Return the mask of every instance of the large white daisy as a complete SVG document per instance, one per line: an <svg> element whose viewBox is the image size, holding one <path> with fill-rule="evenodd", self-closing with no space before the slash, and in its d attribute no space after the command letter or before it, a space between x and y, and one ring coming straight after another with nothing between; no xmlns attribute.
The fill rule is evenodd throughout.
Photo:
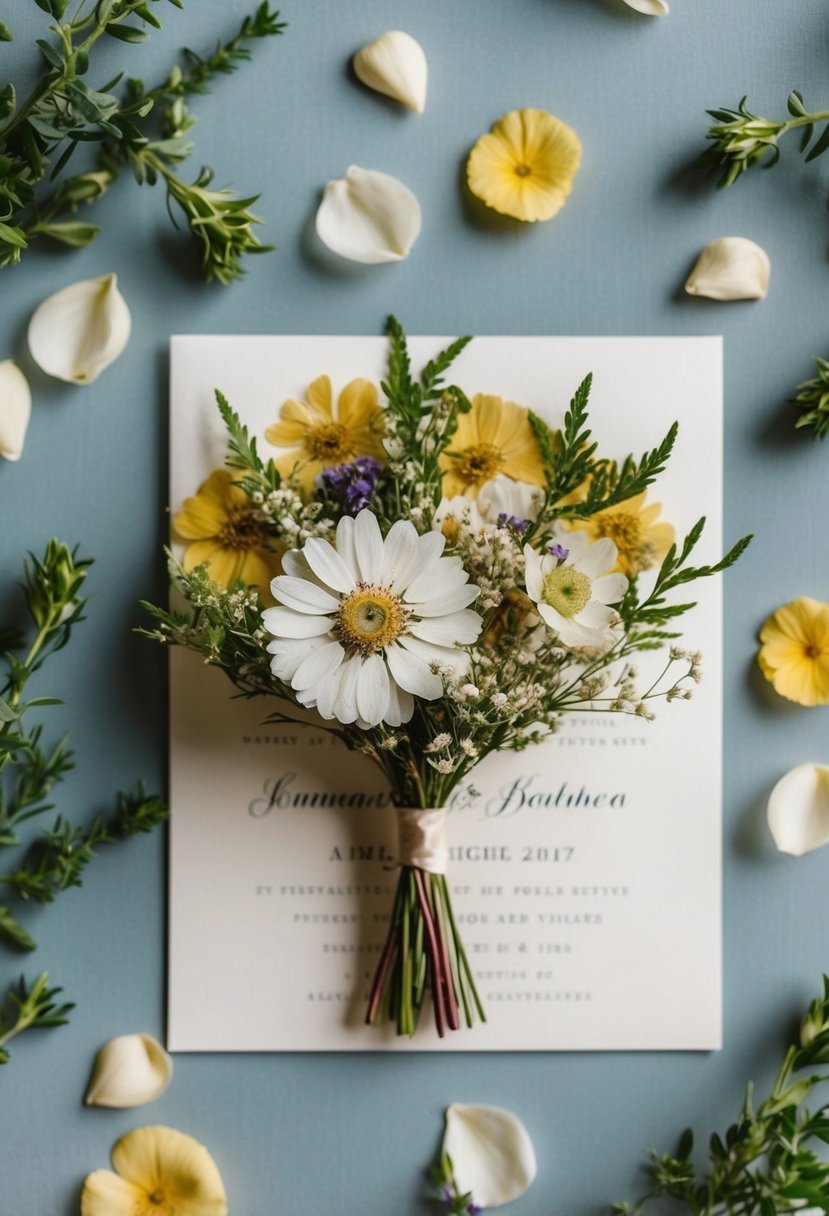
<svg viewBox="0 0 829 1216"><path fill-rule="evenodd" d="M321 538L310 538L300 550L289 551L282 560L285 573L272 580L271 590L279 605L262 613L265 627L275 639L268 644L274 676L293 687L299 704L316 708L322 717L369 728L383 722L395 727L412 719L415 696L431 701L442 696L444 684L434 665L462 675L470 659L458 647L474 642L483 624L478 613L468 607L478 595L458 557L442 557L446 539L437 531L419 535L410 521L396 521L384 540L377 519L368 509L353 517L342 517L336 529L336 548Z"/></svg>
<svg viewBox="0 0 829 1216"><path fill-rule="evenodd" d="M609 573L617 560L617 548L611 540L603 538L591 543L584 533L570 532L558 536L545 554L540 555L529 545L524 545L526 589L544 622L557 633L563 645L577 647L608 646L619 637L618 615L609 605L617 603L624 597L629 581L623 574Z"/></svg>

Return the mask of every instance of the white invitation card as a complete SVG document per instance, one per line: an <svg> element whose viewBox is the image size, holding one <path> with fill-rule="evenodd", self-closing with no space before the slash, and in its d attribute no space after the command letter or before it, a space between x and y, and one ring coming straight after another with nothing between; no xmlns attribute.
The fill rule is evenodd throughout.
<svg viewBox="0 0 829 1216"><path fill-rule="evenodd" d="M656 702L657 720L606 714L576 714L542 745L485 759L458 793L448 817L451 895L488 1021L437 1039L428 1004L415 1038L396 1038L393 1027L364 1025L367 994L385 935L397 878L394 811L378 771L318 728L266 725L267 701L237 699L226 676L189 652L171 652L169 1047L181 1051L418 1051L715 1049L721 1042L721 586L716 577L691 586L698 606L680 621L685 647L703 652L703 679L690 701ZM452 367L450 379L468 393L489 392L528 407L557 427L579 382L592 371L591 425L602 452L617 457L654 448L676 418L680 436L667 470L649 493L681 538L702 513L708 521L695 564L715 561L722 555L722 364L720 338L547 338L477 337ZM330 375L335 395L352 378L383 379L388 345L382 338L185 336L172 339L170 505L173 512L225 458L226 439L213 394L219 388L268 454L264 433L287 397L299 397L320 373ZM415 371L447 343L440 338L413 338L409 344ZM657 655L641 656L639 681L665 664Z"/></svg>

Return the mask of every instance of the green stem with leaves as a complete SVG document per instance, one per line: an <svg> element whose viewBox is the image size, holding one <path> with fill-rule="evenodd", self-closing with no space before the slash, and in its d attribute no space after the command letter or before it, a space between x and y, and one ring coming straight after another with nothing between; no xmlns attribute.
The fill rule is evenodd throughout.
<svg viewBox="0 0 829 1216"><path fill-rule="evenodd" d="M22 976L17 986L10 987L0 1005L0 1065L8 1063L10 1057L6 1047L11 1040L30 1029L54 1027L65 1024L68 1020L67 1014L75 1007L71 1004L56 1004L55 998L62 990L56 987L50 988L48 973L44 972L29 987Z"/></svg>

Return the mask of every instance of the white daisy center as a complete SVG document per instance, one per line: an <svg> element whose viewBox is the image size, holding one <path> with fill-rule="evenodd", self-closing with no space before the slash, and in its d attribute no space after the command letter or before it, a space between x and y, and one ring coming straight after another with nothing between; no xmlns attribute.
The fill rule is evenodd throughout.
<svg viewBox="0 0 829 1216"><path fill-rule="evenodd" d="M404 630L409 612L399 598L386 588L360 583L357 588L343 599L338 610L334 631L347 653L366 657L385 648L397 639Z"/></svg>
<svg viewBox="0 0 829 1216"><path fill-rule="evenodd" d="M588 576L572 567L560 566L543 577L542 601L554 609L565 619L571 619L584 609L591 599L591 581Z"/></svg>

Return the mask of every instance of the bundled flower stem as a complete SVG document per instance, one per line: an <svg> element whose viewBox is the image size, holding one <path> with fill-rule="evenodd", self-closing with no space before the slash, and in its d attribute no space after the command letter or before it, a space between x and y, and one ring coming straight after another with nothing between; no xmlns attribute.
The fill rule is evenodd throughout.
<svg viewBox="0 0 829 1216"><path fill-rule="evenodd" d="M653 451L618 462L599 455L587 422L590 377L578 388L559 431L516 404L482 393L471 400L444 376L469 339L456 340L413 377L404 332L393 318L383 404L370 381L356 380L342 388L336 403L327 375L310 384L304 401L287 400L266 439L290 451L266 460L225 398L216 394L229 437L227 470L215 470L173 519L178 538L190 542L169 569L184 608L146 606L156 621L147 636L197 651L226 673L243 695L269 697L269 722L315 722L382 769L398 811L401 875L387 937L369 999L368 1021L390 1017L401 1034L413 1034L429 992L439 1035L484 1015L452 910L446 867L444 816L455 792L485 755L524 748L548 736L568 712L632 713L649 720L655 699L687 699L700 675L700 655L677 647L674 623L693 604L670 602L672 591L733 565L749 540L745 538L714 566L690 565L705 518L677 545L671 525L656 520L659 504L645 505L645 491L666 465L676 434L675 425ZM667 649L662 673L641 690L630 657L634 651Z"/></svg>

